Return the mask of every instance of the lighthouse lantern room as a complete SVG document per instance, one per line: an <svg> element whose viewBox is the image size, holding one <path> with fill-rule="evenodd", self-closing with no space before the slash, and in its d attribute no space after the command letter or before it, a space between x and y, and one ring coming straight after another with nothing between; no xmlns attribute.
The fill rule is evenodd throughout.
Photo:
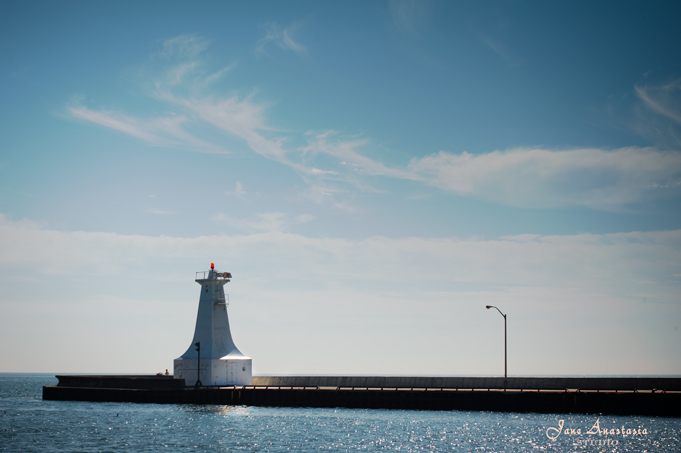
<svg viewBox="0 0 681 453"><path fill-rule="evenodd" d="M194 383L205 385L251 385L252 377L252 359L243 355L234 344L231 334L227 311L228 301L225 296L224 285L228 283L232 277L231 273L216 271L212 262L210 271L196 273L196 282L201 285L201 290L195 330L191 345L182 356L174 360L174 377L178 379L185 379L186 385L194 385Z"/></svg>

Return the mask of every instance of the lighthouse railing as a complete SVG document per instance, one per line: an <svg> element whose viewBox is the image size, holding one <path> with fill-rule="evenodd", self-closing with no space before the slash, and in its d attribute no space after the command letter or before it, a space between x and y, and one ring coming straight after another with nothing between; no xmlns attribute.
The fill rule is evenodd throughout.
<svg viewBox="0 0 681 453"><path fill-rule="evenodd" d="M198 271L200 272L196 272L196 275L195 280L205 280L209 278L211 272L213 272L215 275L217 279L231 279L232 277L231 273L227 272L205 271Z"/></svg>

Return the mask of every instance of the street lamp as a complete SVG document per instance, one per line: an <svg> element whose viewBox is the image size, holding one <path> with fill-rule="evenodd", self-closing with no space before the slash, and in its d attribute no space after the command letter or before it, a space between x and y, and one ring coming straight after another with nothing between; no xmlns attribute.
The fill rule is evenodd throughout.
<svg viewBox="0 0 681 453"><path fill-rule="evenodd" d="M196 349L198 353L197 368L197 380L195 384L195 388L197 388L202 387L202 383L200 379L200 342L196 342L198 343L195 343Z"/></svg>
<svg viewBox="0 0 681 453"><path fill-rule="evenodd" d="M487 309L494 308L503 316L504 320L504 327L505 339L504 343L505 355L505 364L504 369L505 367L504 375L505 379L504 383L506 387L508 385L507 380L507 336L506 321L507 315L501 312L497 307L489 305L486 306Z"/></svg>

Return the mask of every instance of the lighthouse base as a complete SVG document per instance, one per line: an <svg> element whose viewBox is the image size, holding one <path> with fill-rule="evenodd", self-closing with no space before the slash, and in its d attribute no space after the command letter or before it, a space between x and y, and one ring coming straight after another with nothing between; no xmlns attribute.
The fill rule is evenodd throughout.
<svg viewBox="0 0 681 453"><path fill-rule="evenodd" d="M252 384L252 359L245 357L241 358L215 359L202 359L200 365L200 379L202 384L206 386L219 385L238 385L240 386ZM179 358L174 360L174 378L179 379L184 379L188 386L193 386L197 379L197 360L187 360Z"/></svg>

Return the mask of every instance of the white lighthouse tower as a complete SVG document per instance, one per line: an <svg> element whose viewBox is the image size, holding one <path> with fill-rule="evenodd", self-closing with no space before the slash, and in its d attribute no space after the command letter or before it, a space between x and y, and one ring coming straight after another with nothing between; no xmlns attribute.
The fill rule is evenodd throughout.
<svg viewBox="0 0 681 453"><path fill-rule="evenodd" d="M196 325L192 344L182 356L174 360L174 377L179 379L183 378L188 386L200 383L204 385L251 385L252 377L252 359L243 355L237 348L232 339L227 312L228 301L225 297L224 286L232 276L229 272L222 273L215 271L213 262L210 271L205 272L197 272L195 281L201 285L201 291Z"/></svg>

